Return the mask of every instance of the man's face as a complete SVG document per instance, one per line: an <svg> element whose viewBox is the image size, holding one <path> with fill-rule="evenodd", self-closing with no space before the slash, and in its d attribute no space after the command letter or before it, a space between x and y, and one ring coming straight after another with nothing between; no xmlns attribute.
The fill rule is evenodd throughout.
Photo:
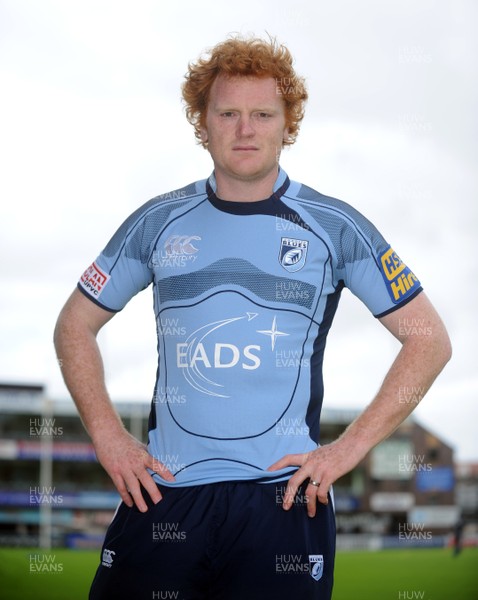
<svg viewBox="0 0 478 600"><path fill-rule="evenodd" d="M207 111L205 125L201 130L202 140L208 143L208 148L214 163L216 175L242 181L257 181L277 170L277 164L283 142L288 136L283 100L276 90L275 80L271 77L267 78L242 77L238 76L229 79L220 75L212 85Z"/></svg>

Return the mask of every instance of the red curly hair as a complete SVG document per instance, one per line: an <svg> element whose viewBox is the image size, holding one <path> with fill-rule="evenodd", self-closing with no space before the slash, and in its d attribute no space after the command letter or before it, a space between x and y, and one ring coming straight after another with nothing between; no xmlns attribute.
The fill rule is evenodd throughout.
<svg viewBox="0 0 478 600"><path fill-rule="evenodd" d="M296 140L304 113L305 103L308 97L304 79L296 75L292 66L293 60L289 50L283 45L278 44L272 37L269 42L258 38L232 37L209 50L209 56L200 57L196 63L190 63L182 88L182 93L186 108L186 117L194 128L196 137L203 147L208 147L201 139L200 128L204 127L211 87L217 77L222 74L227 77L242 76L250 76L262 78L271 77L275 79L277 93L281 95L284 102L286 122L290 137L284 141L284 145L292 145Z"/></svg>

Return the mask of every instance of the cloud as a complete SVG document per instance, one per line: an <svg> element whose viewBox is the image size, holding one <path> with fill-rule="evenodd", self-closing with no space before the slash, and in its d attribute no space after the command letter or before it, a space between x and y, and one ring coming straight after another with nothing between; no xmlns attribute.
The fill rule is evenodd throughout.
<svg viewBox="0 0 478 600"><path fill-rule="evenodd" d="M206 152L196 146L180 102L180 85L189 60L233 31L275 34L292 48L298 71L307 77L311 97L298 145L283 154L282 162L291 177L353 204L373 221L417 273L450 329L456 355L417 412L421 420L449 437L460 456L478 457L470 424L477 420L473 332L477 330L475 249L477 213L476 145L476 37L472 28L478 9L472 1L444 2L437 11L435 2L365 3L255 2L247 0L218 13L216 2L159 3L152 0L134 2L5 2L0 7L2 96L0 156L1 166L0 251L2 255L0 335L5 342L0 353L0 380L45 381L52 396L66 396L50 342L56 315L81 274L127 215L151 197L209 175L212 166ZM356 299L344 298L331 333L326 361L327 403L346 406L365 404L374 392L397 348ZM112 396L150 398L154 376L154 323L148 291L117 316L102 335ZM348 379L340 378L339 359L346 361Z"/></svg>

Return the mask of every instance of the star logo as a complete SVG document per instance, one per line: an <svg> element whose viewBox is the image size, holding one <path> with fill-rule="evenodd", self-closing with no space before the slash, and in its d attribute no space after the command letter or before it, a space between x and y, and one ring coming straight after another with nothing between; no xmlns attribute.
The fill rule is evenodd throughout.
<svg viewBox="0 0 478 600"><path fill-rule="evenodd" d="M284 336L288 336L289 334L284 332L278 331L276 321L276 316L274 316L272 324L270 330L257 330L257 332L266 335L270 336L271 340L271 350L274 350L277 337Z"/></svg>

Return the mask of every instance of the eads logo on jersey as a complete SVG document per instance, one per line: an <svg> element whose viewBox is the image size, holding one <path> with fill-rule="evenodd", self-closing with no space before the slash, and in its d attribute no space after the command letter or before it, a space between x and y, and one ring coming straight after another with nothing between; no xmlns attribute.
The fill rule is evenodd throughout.
<svg viewBox="0 0 478 600"><path fill-rule="evenodd" d="M270 340L270 354L273 355L278 339L290 336L287 332L281 331L278 325L276 316L274 315L270 326L264 329L253 325L259 313L248 312L244 315L212 322L197 329L188 336L185 341L176 344L176 367L180 369L190 386L206 395L227 398L231 397L222 389L224 385L218 380L220 373L232 368L238 368L251 372L256 371L261 365L263 359L260 341L264 336ZM232 327L244 329L251 322L251 331L257 339L256 343L248 343L241 345L225 342L220 334ZM208 373L212 371L216 373L213 380Z"/></svg>
<svg viewBox="0 0 478 600"><path fill-rule="evenodd" d="M289 272L294 272L298 271L304 267L306 260L309 241L283 237L281 240L281 244L279 254L279 261L282 267Z"/></svg>
<svg viewBox="0 0 478 600"><path fill-rule="evenodd" d="M393 249L390 248L382 254L380 258L381 270L390 296L393 302L396 303L409 296L420 284L417 278L413 273L401 260Z"/></svg>

